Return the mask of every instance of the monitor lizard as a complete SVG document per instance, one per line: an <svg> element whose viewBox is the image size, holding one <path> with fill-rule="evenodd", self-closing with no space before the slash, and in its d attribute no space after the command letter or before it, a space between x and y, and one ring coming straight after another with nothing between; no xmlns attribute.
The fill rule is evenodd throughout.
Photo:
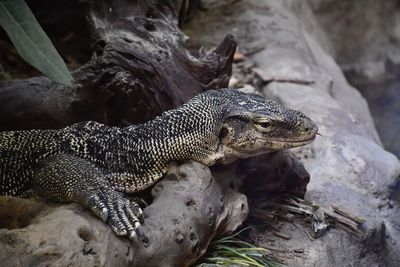
<svg viewBox="0 0 400 267"><path fill-rule="evenodd" d="M302 113L288 108L260 95L245 93L235 89L220 89L207 91L194 97L180 107L166 112L147 123L120 128L107 126L93 121L81 122L61 129L9 131L0 133L0 194L23 197L40 197L60 202L78 202L89 208L95 214L108 223L117 235L133 238L136 230L140 225L139 219L143 212L137 203L129 200L124 194L140 191L152 185L166 173L169 163L175 160L194 160L209 166L217 162L228 163L239 158L246 158L264 153L302 146L313 142L317 132L317 125Z"/></svg>

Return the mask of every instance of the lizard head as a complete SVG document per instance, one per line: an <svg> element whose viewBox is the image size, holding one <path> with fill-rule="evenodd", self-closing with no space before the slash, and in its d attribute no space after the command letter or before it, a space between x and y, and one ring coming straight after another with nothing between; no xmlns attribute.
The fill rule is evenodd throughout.
<svg viewBox="0 0 400 267"><path fill-rule="evenodd" d="M222 89L221 92L228 103L227 114L222 124L219 136L220 143L220 147L223 151L224 157L221 162L228 163L238 158L245 158L269 152L282 150L306 145L310 143L315 139L318 129L315 123L301 112L286 107L262 96L255 94L244 93L238 90L226 89Z"/></svg>

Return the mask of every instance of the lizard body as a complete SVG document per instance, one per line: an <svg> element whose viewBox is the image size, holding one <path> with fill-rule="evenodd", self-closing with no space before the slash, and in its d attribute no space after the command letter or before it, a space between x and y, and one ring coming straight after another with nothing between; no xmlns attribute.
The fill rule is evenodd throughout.
<svg viewBox="0 0 400 267"><path fill-rule="evenodd" d="M148 123L121 128L108 126L91 121L78 123L62 129L52 130L35 130L0 132L0 194L24 197L38 196L62 202L79 202L91 209L94 213L109 223L116 234L134 236L142 212L137 204L128 200L123 194L140 191L150 186L160 179L166 171L169 162L176 160L195 160L209 166L217 162L227 163L237 159L308 144L313 141L317 132L317 126L304 115L258 95L244 93L234 89L209 90L196 96L180 107L166 112Z"/></svg>

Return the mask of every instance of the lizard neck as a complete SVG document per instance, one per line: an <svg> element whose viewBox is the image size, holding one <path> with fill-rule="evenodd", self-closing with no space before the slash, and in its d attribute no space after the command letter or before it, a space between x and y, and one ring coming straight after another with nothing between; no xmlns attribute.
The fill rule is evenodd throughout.
<svg viewBox="0 0 400 267"><path fill-rule="evenodd" d="M167 170L168 163L175 160L195 160L210 166L213 162L213 156L218 147L218 134L222 124L226 107L222 104L209 97L201 100L200 96L176 109L165 112L160 116L151 121L144 124L129 126L129 127L114 129L117 133L113 139L115 143L118 143L117 149L112 149L112 154L113 160L106 160L111 164L115 164L113 168L115 174L109 177L110 182L120 191L129 192L133 192L146 188L155 182L163 176Z"/></svg>
<svg viewBox="0 0 400 267"><path fill-rule="evenodd" d="M190 105L186 104L179 108L165 112L160 116L151 121L144 124L130 126L123 129L126 144L126 147L136 148L137 152L151 156L155 162L161 162L164 164L174 160L196 160L202 162L201 160L218 149L218 134L222 125L224 114L226 107L220 103L216 103L211 97L209 100L191 101Z"/></svg>

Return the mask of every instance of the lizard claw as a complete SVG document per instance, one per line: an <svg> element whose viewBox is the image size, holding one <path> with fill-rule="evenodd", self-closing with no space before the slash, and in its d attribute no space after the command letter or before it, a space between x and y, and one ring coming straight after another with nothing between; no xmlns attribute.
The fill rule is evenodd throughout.
<svg viewBox="0 0 400 267"><path fill-rule="evenodd" d="M123 194L108 188L103 188L107 190L97 190L89 196L87 201L85 201L87 206L99 217L110 225L114 233L119 236L128 236L128 238L133 239L137 236L135 231L141 226L139 219L142 217L143 213L141 209L137 203L129 200L123 196Z"/></svg>
<svg viewBox="0 0 400 267"><path fill-rule="evenodd" d="M104 207L101 212L100 216L103 221L106 222L108 217L108 209Z"/></svg>

